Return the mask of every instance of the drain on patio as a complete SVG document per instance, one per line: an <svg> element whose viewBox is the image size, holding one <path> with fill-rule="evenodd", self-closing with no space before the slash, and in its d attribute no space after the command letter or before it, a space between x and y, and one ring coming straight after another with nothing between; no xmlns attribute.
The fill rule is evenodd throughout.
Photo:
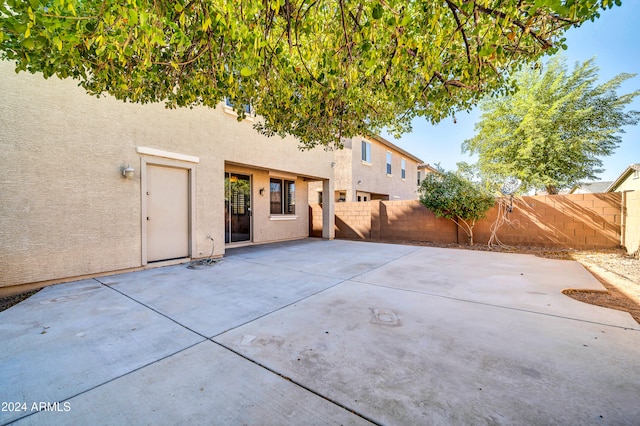
<svg viewBox="0 0 640 426"><path fill-rule="evenodd" d="M374 324L387 326L392 327L397 327L402 325L400 320L396 313L390 309L380 308L370 308L371 312L371 323Z"/></svg>

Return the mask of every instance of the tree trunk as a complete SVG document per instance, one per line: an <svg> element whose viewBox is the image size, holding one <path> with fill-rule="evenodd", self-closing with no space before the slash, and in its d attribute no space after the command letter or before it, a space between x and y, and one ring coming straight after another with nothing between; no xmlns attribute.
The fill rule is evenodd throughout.
<svg viewBox="0 0 640 426"><path fill-rule="evenodd" d="M475 220L470 224L459 216L457 220L453 220L455 224L464 231L468 237L470 246L473 246L473 228L475 224Z"/></svg>
<svg viewBox="0 0 640 426"><path fill-rule="evenodd" d="M559 189L556 186L550 185L546 187L547 193L547 194L552 195L556 195L559 193Z"/></svg>

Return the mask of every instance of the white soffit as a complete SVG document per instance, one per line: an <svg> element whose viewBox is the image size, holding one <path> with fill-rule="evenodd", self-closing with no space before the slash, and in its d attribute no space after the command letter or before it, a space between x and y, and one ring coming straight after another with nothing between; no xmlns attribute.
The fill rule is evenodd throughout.
<svg viewBox="0 0 640 426"><path fill-rule="evenodd" d="M193 156L161 150L153 148L137 146L136 148L136 152L143 155L148 155L167 158L177 160L190 162L195 163L199 163L199 157Z"/></svg>
<svg viewBox="0 0 640 426"><path fill-rule="evenodd" d="M275 171L270 170L269 172L269 176L271 177L284 179L291 180L297 180L298 176L297 175L285 172Z"/></svg>

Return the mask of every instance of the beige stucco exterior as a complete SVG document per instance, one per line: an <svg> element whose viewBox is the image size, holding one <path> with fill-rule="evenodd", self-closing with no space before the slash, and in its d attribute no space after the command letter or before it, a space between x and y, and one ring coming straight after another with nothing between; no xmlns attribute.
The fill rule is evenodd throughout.
<svg viewBox="0 0 640 426"><path fill-rule="evenodd" d="M308 182L316 181L331 188L333 154L320 149L300 151L294 138L265 138L253 130L251 121L239 122L225 107L166 110L162 104L141 105L124 103L109 97L96 98L88 95L71 80L43 79L40 75L14 74L12 63L0 62L0 159L0 291L9 286L63 279L145 266L145 171L149 165L167 165L188 170L190 182L190 258L209 256L215 244L214 256L225 252L224 172L232 170L252 176L252 241L257 243L306 237L309 229L308 206ZM269 177L279 176L296 181L296 215L284 219L269 214ZM121 168L129 165L135 169L132 179L123 178ZM333 226L328 226L323 235L330 238Z"/></svg>
<svg viewBox="0 0 640 426"><path fill-rule="evenodd" d="M636 191L640 191L640 163L636 163L631 165L607 188L605 192L615 192Z"/></svg>
<svg viewBox="0 0 640 426"><path fill-rule="evenodd" d="M334 200L338 202L369 201L373 199L398 200L417 199L417 175L418 165L423 161L380 137L355 137L350 139L343 139L343 149L334 151L334 160L335 164L334 181L335 189ZM317 193L322 191L320 183L310 183L309 200L312 203L321 201ZM362 146L363 140L371 145L371 161L363 161ZM391 153L391 173L387 174L387 153ZM405 167L405 178L401 173L403 160Z"/></svg>

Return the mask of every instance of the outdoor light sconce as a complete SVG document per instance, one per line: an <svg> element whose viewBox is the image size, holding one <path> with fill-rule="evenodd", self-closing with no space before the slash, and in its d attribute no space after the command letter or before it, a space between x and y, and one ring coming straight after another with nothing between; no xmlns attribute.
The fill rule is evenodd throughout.
<svg viewBox="0 0 640 426"><path fill-rule="evenodd" d="M260 196L263 196L264 194L265 188L260 188L259 191Z"/></svg>
<svg viewBox="0 0 640 426"><path fill-rule="evenodd" d="M124 178L129 179L130 179L134 177L135 169L128 165L127 167L121 166L121 173Z"/></svg>

